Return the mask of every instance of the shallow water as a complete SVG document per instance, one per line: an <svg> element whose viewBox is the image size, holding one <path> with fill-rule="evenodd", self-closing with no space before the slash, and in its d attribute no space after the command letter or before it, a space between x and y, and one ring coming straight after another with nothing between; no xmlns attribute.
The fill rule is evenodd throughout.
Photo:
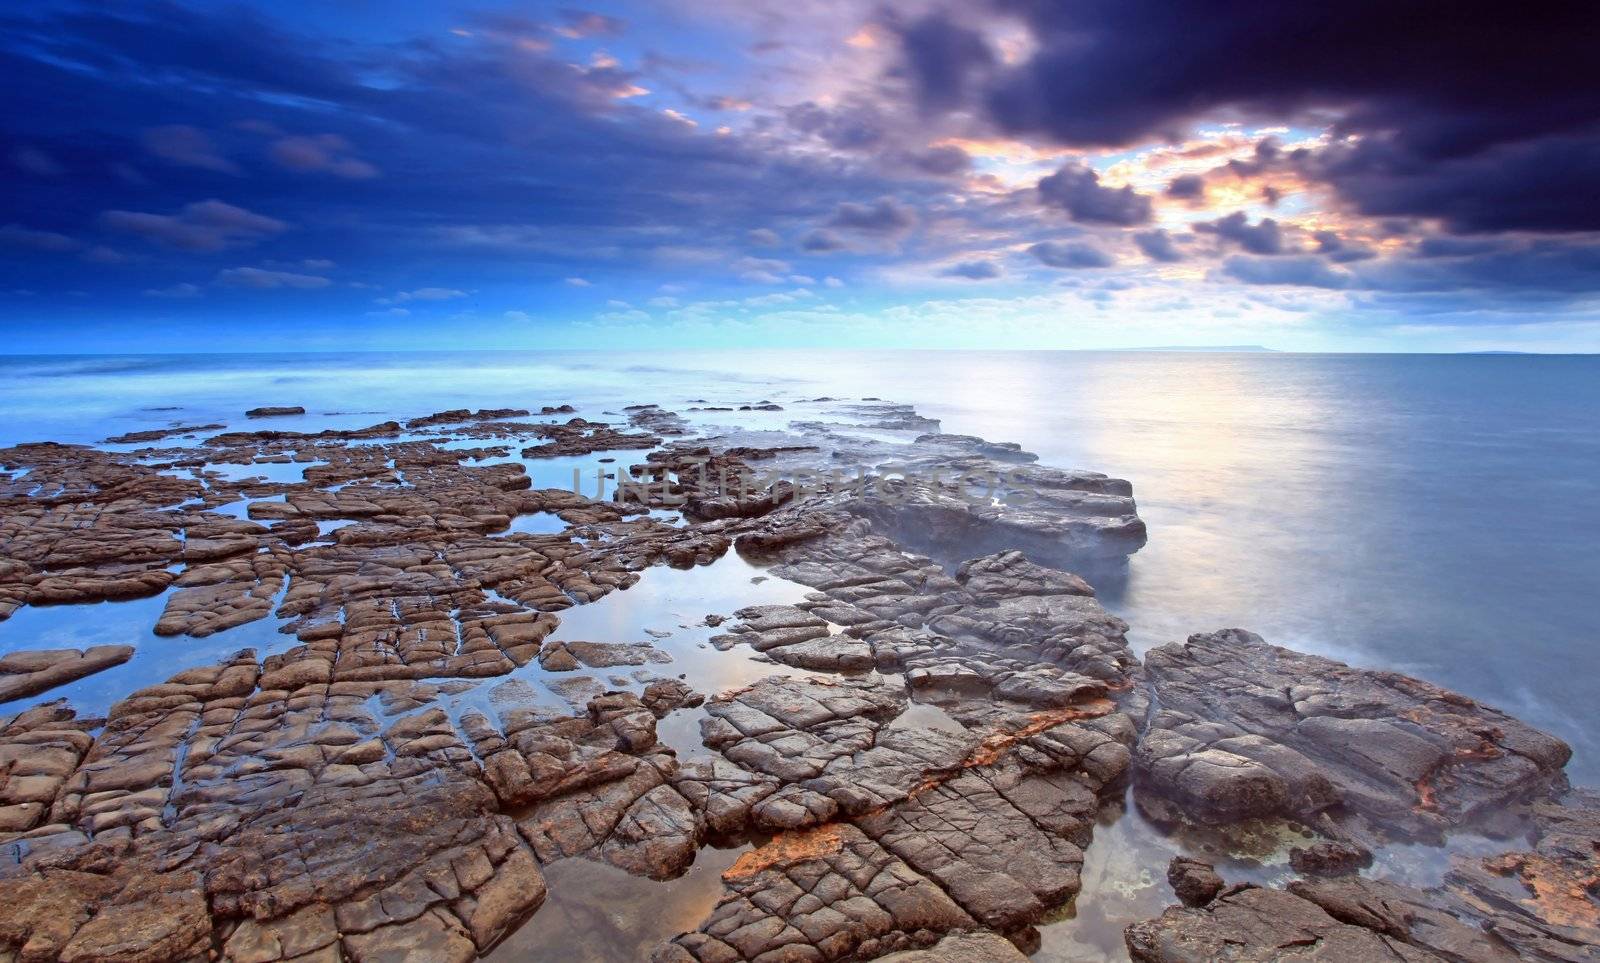
<svg viewBox="0 0 1600 963"><path fill-rule="evenodd" d="M1129 621L1136 649L1225 626L1242 625L1280 643L1366 665L1401 669L1499 706L1574 743L1573 781L1600 776L1600 733L1591 721L1600 648L1591 602L1600 586L1600 362L1591 357L928 353L322 355L0 360L0 444L43 439L85 442L174 422L304 430L358 426L450 408L576 404L587 418L643 401L680 411L698 427L734 423L774 428L816 415L805 398L874 396L913 404L949 431L1020 443L1047 464L1103 471L1132 480L1151 539L1122 572L1090 573L1106 605ZM635 587L563 613L556 639L654 641L674 662L641 667L712 692L786 670L743 650L713 651L703 616L763 602L792 602L806 592L732 556L695 570L649 569ZM706 850L684 880L659 885L578 859L549 867L552 901L495 956L522 960L532 946L564 948L550 958L619 959L697 922L716 897L715 876L732 855ZM0 650L131 642L140 648L131 662L5 710L66 694L91 715L132 690L251 645L264 650L294 644L268 619L203 640L155 638L149 631L165 602L160 597L131 603L24 610L0 626ZM1170 904L1164 865L1180 849L1208 856L1206 839L1167 837L1132 811L1101 825L1084 867L1085 891L1059 923L1045 927L1040 960L1073 961L1121 957L1121 926ZM519 442L487 439L464 446L513 445L505 461L523 461L539 487L570 487L574 467L588 486L641 452L602 452L570 459L521 459ZM1426 884L1444 868L1445 850L1410 846L1380 853L1374 872ZM1269 844L1253 862L1223 861L1228 879L1278 880L1289 839L1278 828L1243 848ZM661 721L661 738L685 756L698 752L698 712L686 709ZM311 415L249 422L241 411L265 403L305 404ZM561 705L536 663L515 676L541 704ZM451 699L451 711L492 706L496 679ZM692 412L698 398L717 407L776 400L785 412ZM945 725L929 707L913 707L901 724ZM647 906L681 907L683 921L657 926ZM306 465L250 465L232 471L300 473ZM1451 848L1479 852L1496 844L1459 835ZM851 431L888 442L900 433ZM244 516L246 501L219 510ZM630 675L631 667L583 674Z"/></svg>
<svg viewBox="0 0 1600 963"><path fill-rule="evenodd" d="M704 847L689 870L680 878L663 883L635 877L610 865L582 858L566 859L544 869L549 892L546 902L525 925L513 933L482 959L499 963L524 963L533 959L569 963L614 963L625 960L646 960L657 943L697 927L722 896L721 876L749 846L724 849Z"/></svg>

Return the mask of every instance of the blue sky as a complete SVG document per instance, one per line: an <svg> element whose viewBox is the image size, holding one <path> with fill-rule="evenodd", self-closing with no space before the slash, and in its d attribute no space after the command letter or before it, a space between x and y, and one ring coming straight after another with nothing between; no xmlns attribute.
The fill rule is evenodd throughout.
<svg viewBox="0 0 1600 963"><path fill-rule="evenodd" d="M856 346L1082 348L1256 343L1296 350L1600 350L1600 81L1589 65L1598 21L1580 4L1549 4L1532 13L1490 4L1339 2L1315 5L1173 2L722 0L570 6L525 3L395 4L353 1L297 4L34 3L4 13L0 45L9 91L0 111L0 324L12 351L563 347Z"/></svg>

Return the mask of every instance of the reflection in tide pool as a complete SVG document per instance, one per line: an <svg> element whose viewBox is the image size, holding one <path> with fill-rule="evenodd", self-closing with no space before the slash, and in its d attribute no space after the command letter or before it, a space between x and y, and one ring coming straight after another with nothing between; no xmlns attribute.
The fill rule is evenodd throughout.
<svg viewBox="0 0 1600 963"><path fill-rule="evenodd" d="M635 877L613 866L577 856L543 867L550 894L540 911L483 958L494 963L524 963L534 960L568 963L614 963L625 960L646 960L657 943L698 927L722 896L721 876L749 846L726 849L702 847L688 871L676 880L661 882Z"/></svg>
<svg viewBox="0 0 1600 963"><path fill-rule="evenodd" d="M651 673L682 678L694 689L709 696L772 675L813 675L771 662L743 645L722 653L708 640L725 630L705 625L706 615L728 616L746 605L794 603L811 591L808 587L773 576L731 551L712 564L683 570L657 566L644 570L635 586L611 593L594 602L559 612L560 624L550 637L550 641L647 642L671 656L670 663L644 666ZM673 723L684 723L677 717L693 715L692 709L667 717ZM617 670L581 670L604 678ZM517 674L538 671L536 662ZM542 673L547 676L566 676L574 673ZM694 742L698 745L698 724L694 728Z"/></svg>
<svg viewBox="0 0 1600 963"><path fill-rule="evenodd" d="M130 661L55 689L0 705L1 714L65 697L81 717L102 717L112 705L139 689L163 683L185 669L216 664L247 648L254 649L258 658L298 645L296 637L278 632L279 620L270 617L203 638L157 636L152 630L165 608L168 593L144 599L81 605L26 606L0 624L0 655L19 650L82 648L98 645L134 645L135 651Z"/></svg>
<svg viewBox="0 0 1600 963"><path fill-rule="evenodd" d="M497 535L527 534L534 535L559 534L566 529L567 523L553 513L545 512L537 512L517 516L512 519L508 528L501 532L493 533Z"/></svg>

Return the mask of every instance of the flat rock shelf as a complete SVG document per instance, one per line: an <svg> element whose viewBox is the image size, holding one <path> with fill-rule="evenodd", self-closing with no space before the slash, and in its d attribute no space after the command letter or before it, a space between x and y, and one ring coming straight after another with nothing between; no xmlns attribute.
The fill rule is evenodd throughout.
<svg viewBox="0 0 1600 963"><path fill-rule="evenodd" d="M351 428L321 428L299 407L259 407L237 424L151 426L92 446L33 442L0 451L0 961L522 961L527 959L698 961L1004 961L1125 956L1142 961L1600 959L1600 795L1567 787L1565 744L1499 711L1416 679L1292 652L1239 628L1200 633L1135 657L1123 621L1100 605L1091 576L1122 565L1147 539L1128 481L1043 466L1017 446L949 433L908 407L875 400L728 400L598 411L571 404L442 411ZM1439 868L1396 875L1396 861Z"/></svg>

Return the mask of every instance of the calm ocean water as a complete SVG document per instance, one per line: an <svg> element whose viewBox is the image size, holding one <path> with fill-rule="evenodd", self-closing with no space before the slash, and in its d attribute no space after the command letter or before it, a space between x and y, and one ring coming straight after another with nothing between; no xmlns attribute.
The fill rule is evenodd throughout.
<svg viewBox="0 0 1600 963"><path fill-rule="evenodd" d="M1245 626L1279 643L1368 665L1400 669L1487 701L1573 742L1575 782L1600 782L1600 725L1592 721L1600 676L1600 357L987 352L461 353L0 358L0 445L29 440L88 441L165 423L238 422L245 407L301 403L315 426L354 424L460 406L655 402L672 408L694 398L778 401L821 395L872 396L915 404L949 431L1020 443L1050 464L1099 470L1130 479L1151 535L1124 577L1100 585L1105 602L1131 623L1138 648L1225 626Z"/></svg>

